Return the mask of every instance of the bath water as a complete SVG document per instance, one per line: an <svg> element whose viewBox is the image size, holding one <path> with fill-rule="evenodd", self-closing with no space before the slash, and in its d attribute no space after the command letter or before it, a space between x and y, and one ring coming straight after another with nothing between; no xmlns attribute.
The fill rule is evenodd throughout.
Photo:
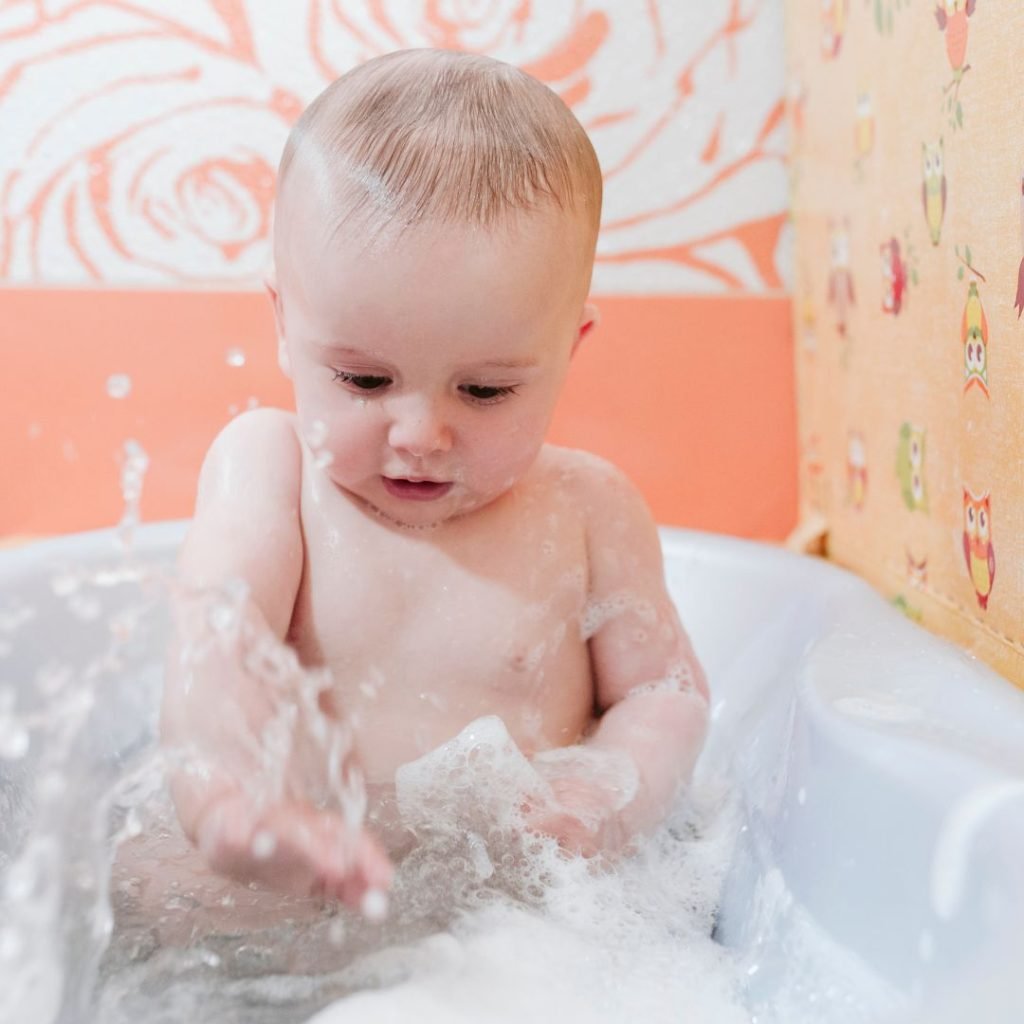
<svg viewBox="0 0 1024 1024"><path fill-rule="evenodd" d="M608 866L563 856L553 842L525 832L516 817L520 795L539 779L497 718L477 720L448 744L401 770L390 803L403 822L389 915L379 923L311 899L284 898L209 875L180 831L165 788L166 757L155 740L168 627L168 594L173 581L167 567L136 561L129 549L134 517L129 514L104 566L57 565L16 603L0 607L0 632L15 665L31 665L31 679L9 679L0 689L0 1016L2 1024L119 1024L140 1019L194 1024L408 1019L414 1009L419 1020L625 1020L750 1021L740 1002L742 971L710 937L719 888L737 826L725 785L707 778L686 793L660 830L634 854ZM139 450L126 450L126 484L133 500L145 465ZM50 648L18 653L19 636L37 635L38 619L45 622ZM366 799L338 776L339 798L349 806ZM210 618L214 630L231 620L229 600Z"/></svg>

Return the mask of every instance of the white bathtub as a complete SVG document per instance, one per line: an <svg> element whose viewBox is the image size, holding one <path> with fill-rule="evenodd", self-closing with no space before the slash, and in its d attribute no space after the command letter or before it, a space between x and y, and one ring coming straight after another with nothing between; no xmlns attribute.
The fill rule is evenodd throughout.
<svg viewBox="0 0 1024 1024"><path fill-rule="evenodd" d="M744 819L723 891L714 935L737 959L753 1021L769 1022L983 1021L987 1024L1024 1021L1024 987L1017 978L1024 956L1024 695L967 656L914 626L855 577L815 560L799 558L769 547L702 534L664 530L663 539L669 584L712 683L714 725L699 771L709 777L728 772ZM0 751L0 870L8 869L39 813L58 817L66 842L54 855L82 862L75 885L53 897L51 909L66 944L82 949L81 934L103 933L103 867L88 850L96 802L151 742L159 682L154 655L166 641L166 616L159 607L137 622L129 609L159 602L157 591L138 579L140 566L169 565L185 525L171 522L142 529L129 562L118 551L114 534L103 531L34 545L0 555ZM42 705L33 687L41 668L53 691L55 659L75 664L98 679L133 662L144 667L146 685L109 692L112 704L84 740L48 727L49 747L35 742L28 750L3 715L12 698L20 717ZM72 795L34 803L32 781L45 776L55 744L88 743L89 764ZM67 1008L91 976L99 946L85 960L48 978L44 962L34 992L53 991L51 1020L82 1024ZM109 567L96 586L76 587L75 567ZM23 1024L15 1009L0 1002L1 1024ZM11 988L3 978L5 934L0 933L0 988ZM23 939L37 923L20 921ZM37 1009L29 1024L47 1024Z"/></svg>

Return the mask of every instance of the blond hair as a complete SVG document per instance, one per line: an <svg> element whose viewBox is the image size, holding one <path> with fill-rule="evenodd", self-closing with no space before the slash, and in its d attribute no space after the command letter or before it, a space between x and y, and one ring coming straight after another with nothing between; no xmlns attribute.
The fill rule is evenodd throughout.
<svg viewBox="0 0 1024 1024"><path fill-rule="evenodd" d="M562 100L545 85L515 67L485 56L427 49L400 51L377 57L341 76L314 100L294 125L280 161L278 188L281 196L292 165L308 154L318 170L336 220L332 228L407 226L431 220L493 226L514 211L530 211L549 204L579 214L588 228L591 260L600 220L602 181L597 157L585 131Z"/></svg>

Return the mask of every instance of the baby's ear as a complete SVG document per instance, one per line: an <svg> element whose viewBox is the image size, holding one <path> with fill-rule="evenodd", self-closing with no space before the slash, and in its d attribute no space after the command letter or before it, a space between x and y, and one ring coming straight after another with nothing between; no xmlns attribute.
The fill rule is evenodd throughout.
<svg viewBox="0 0 1024 1024"><path fill-rule="evenodd" d="M281 370L287 377L291 378L290 357L285 336L283 308L280 294L274 272L272 271L265 276L264 285L273 308L274 314L278 353L278 362Z"/></svg>
<svg viewBox="0 0 1024 1024"><path fill-rule="evenodd" d="M575 354L580 343L588 333L600 323L600 313L596 305L591 302L586 302L584 305L574 341L572 347L571 354Z"/></svg>

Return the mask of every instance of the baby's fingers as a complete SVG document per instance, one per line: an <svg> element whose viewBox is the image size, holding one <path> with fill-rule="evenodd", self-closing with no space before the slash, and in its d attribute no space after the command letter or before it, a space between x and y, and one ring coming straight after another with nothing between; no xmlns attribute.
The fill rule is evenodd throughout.
<svg viewBox="0 0 1024 1024"><path fill-rule="evenodd" d="M387 913L387 892L391 885L393 869L389 859L377 839L363 829L357 836L340 844L337 837L324 836L326 841L320 852L320 870L318 874L317 891L326 897L339 900L371 920L382 919ZM334 820L340 827L341 821Z"/></svg>
<svg viewBox="0 0 1024 1024"><path fill-rule="evenodd" d="M570 814L562 812L535 814L527 820L527 827L529 831L554 838L562 850L571 855L580 855L586 858L594 857L601 849L598 836L579 819Z"/></svg>
<svg viewBox="0 0 1024 1024"><path fill-rule="evenodd" d="M367 916L382 916L386 911L386 892L390 885L392 872L390 862L377 841L363 830L353 836L339 816L299 804L284 804L262 809L258 816L242 794L232 794L221 799L205 813L196 834L199 847L212 870L244 882L257 881L276 890L300 896L317 895L340 900L354 909L363 909Z"/></svg>

